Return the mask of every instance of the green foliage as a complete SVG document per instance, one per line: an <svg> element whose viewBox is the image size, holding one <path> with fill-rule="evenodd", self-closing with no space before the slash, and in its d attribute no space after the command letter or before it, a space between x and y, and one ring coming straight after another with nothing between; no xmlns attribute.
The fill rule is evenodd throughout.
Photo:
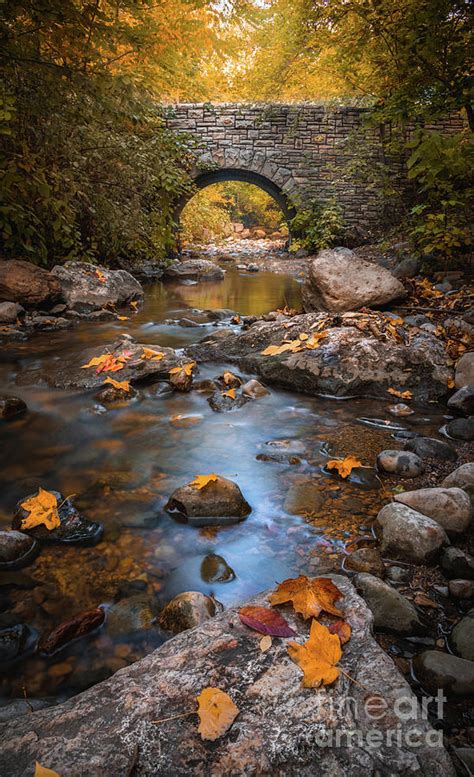
<svg viewBox="0 0 474 777"><path fill-rule="evenodd" d="M299 210L290 223L291 232L295 239L292 243L290 250L295 251L302 247L312 253L335 245L342 236L344 225L341 207L334 201L323 203L313 201L308 208Z"/></svg>

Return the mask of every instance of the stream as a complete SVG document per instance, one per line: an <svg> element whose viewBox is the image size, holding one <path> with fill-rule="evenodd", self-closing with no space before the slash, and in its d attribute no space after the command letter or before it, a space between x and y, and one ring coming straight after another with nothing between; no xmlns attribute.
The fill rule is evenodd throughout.
<svg viewBox="0 0 474 777"><path fill-rule="evenodd" d="M181 591L203 591L227 606L240 602L288 577L341 570L347 550L373 541L371 524L381 505L381 484L372 468L360 470L346 482L323 469L328 457L353 454L370 466L381 449L398 446L385 422L396 423L387 411L388 401L365 399L338 401L272 389L270 395L229 413L213 412L204 392L162 393L163 383L141 387L137 398L107 411L97 403L93 392L63 391L21 380L25 373L46 371L51 362L96 344L109 344L124 330L141 342L178 348L202 338L214 326L185 327L164 322L168 319L193 318L195 309L229 308L247 316L299 304L300 284L290 276L267 272L247 273L226 265L225 281L186 286L157 283L147 288L144 306L127 321L83 322L68 331L37 334L27 341L8 342L3 348L0 366L0 392L17 394L27 403L30 412L1 426L0 528L9 528L16 503L40 487L75 495L75 504L87 518L104 523L104 540L90 548L44 545L38 558L25 569L0 575L1 623L23 622L42 635L80 611L102 606L108 611L104 626L47 658L33 652L1 674L0 691L3 701L25 696L57 702L81 691L155 649L168 637L156 623L160 608ZM237 482L253 511L246 520L233 526L197 528L176 521L162 509L172 491L198 474L216 472ZM418 430L428 435L441 425L441 410L434 407L409 417ZM199 380L216 377L229 365L200 365ZM364 419L383 419L375 426Z"/></svg>

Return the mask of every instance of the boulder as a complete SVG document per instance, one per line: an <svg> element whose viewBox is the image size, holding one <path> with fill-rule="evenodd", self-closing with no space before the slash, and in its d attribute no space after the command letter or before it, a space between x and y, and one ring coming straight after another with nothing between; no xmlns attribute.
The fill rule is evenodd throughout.
<svg viewBox="0 0 474 777"><path fill-rule="evenodd" d="M377 459L377 468L383 472L409 478L417 477L424 472L424 465L420 457L414 453L397 450L385 450L378 454Z"/></svg>
<svg viewBox="0 0 474 777"><path fill-rule="evenodd" d="M474 441L474 414L466 418L457 418L448 422L445 427L446 434L451 438L466 441Z"/></svg>
<svg viewBox="0 0 474 777"><path fill-rule="evenodd" d="M471 609L466 616L461 619L454 627L451 633L451 643L456 653L463 658L474 662L474 609Z"/></svg>
<svg viewBox="0 0 474 777"><path fill-rule="evenodd" d="M444 487L458 487L464 490L470 494L472 500L474 493L474 462L470 462L462 465L457 468L447 476L444 479L441 484Z"/></svg>
<svg viewBox="0 0 474 777"><path fill-rule="evenodd" d="M443 528L432 519L417 512L411 508L402 504L393 503L387 505L379 512L376 520L382 534L381 553L389 557L415 563L426 564L435 561L443 546L449 544L448 538Z"/></svg>
<svg viewBox="0 0 474 777"><path fill-rule="evenodd" d="M26 404L21 398L10 396L2 396L0 398L0 419L8 420L24 413L28 409Z"/></svg>
<svg viewBox="0 0 474 777"><path fill-rule="evenodd" d="M474 351L463 353L457 364L455 374L455 386L459 389L467 385L474 384Z"/></svg>
<svg viewBox="0 0 474 777"><path fill-rule="evenodd" d="M201 282L206 281L210 282L223 280L225 276L225 271L216 264L208 260L200 259L191 259L180 262L176 262L165 269L163 277L165 280L182 282L183 281L190 281Z"/></svg>
<svg viewBox="0 0 474 777"><path fill-rule="evenodd" d="M455 392L449 399L447 404L450 409L465 415L474 415L474 384L466 384Z"/></svg>
<svg viewBox="0 0 474 777"><path fill-rule="evenodd" d="M177 514L186 518L191 525L199 526L226 523L232 523L242 520L251 512L251 508L244 498L238 485L232 481L217 475L215 480L208 482L204 487L200 488L190 483L175 490L166 505L165 510L172 514Z"/></svg>
<svg viewBox="0 0 474 777"><path fill-rule="evenodd" d="M403 635L420 635L425 633L426 629L421 622L414 605L392 587L375 576L367 573L359 573L355 579L356 586L372 611L375 629L381 631L387 631Z"/></svg>
<svg viewBox="0 0 474 777"><path fill-rule="evenodd" d="M384 576L384 565L383 560L379 552L376 548L365 547L354 551L346 558L345 565L346 569L369 574L381 578Z"/></svg>
<svg viewBox="0 0 474 777"><path fill-rule="evenodd" d="M455 579L451 579L448 584L449 590L450 595L454 598L459 599L470 599L474 600L474 580Z"/></svg>
<svg viewBox="0 0 474 777"><path fill-rule="evenodd" d="M456 452L448 443L432 438L418 436L407 441L405 445L406 450L416 453L421 459L430 458L435 458L447 461L456 461L458 457Z"/></svg>
<svg viewBox="0 0 474 777"><path fill-rule="evenodd" d="M60 283L62 297L69 308L75 311L86 313L108 307L120 307L142 299L144 294L142 286L131 274L124 270L110 270L102 266L98 266L84 262L69 261L62 265L58 265L53 268L52 273Z"/></svg>
<svg viewBox="0 0 474 777"><path fill-rule="evenodd" d="M24 312L24 308L20 305L16 303L12 302L0 302L0 323L7 324L15 324L20 315Z"/></svg>
<svg viewBox="0 0 474 777"><path fill-rule="evenodd" d="M353 311L363 307L376 307L406 295L404 285L386 269L376 264L363 260L349 249L340 247L333 249L325 249L319 252L317 256L309 259L307 277L302 290L303 307L305 311L325 311L336 312Z"/></svg>
<svg viewBox="0 0 474 777"><path fill-rule="evenodd" d="M438 488L425 488L401 493L394 496L395 501L407 505L420 513L431 518L444 528L448 534L457 534L462 533L469 527L472 517L473 510L469 496L462 489L454 487L448 489L440 487Z"/></svg>
<svg viewBox="0 0 474 777"><path fill-rule="evenodd" d="M19 569L29 564L35 558L39 551L39 543L32 537L24 533L17 531L0 531L0 571Z"/></svg>
<svg viewBox="0 0 474 777"><path fill-rule="evenodd" d="M177 634L196 627L215 616L219 612L223 610L222 605L211 597L196 591L188 591L180 594L173 598L163 609L160 616L160 626L167 631Z"/></svg>
<svg viewBox="0 0 474 777"><path fill-rule="evenodd" d="M61 286L54 274L23 260L10 260L8 261L0 261L0 301L6 301L18 303L27 308L51 305L60 298Z"/></svg>
<svg viewBox="0 0 474 777"><path fill-rule="evenodd" d="M474 695L474 662L446 653L435 650L427 650L416 656L413 662L413 667L416 678L427 691L436 694L440 688L450 696L461 697Z"/></svg>
<svg viewBox="0 0 474 777"><path fill-rule="evenodd" d="M60 525L53 529L48 529L43 523L30 528L23 528L22 531L35 539L46 542L87 546L95 545L101 540L103 533L103 528L102 524L90 521L79 514L72 502L71 498L64 498L60 492L54 490L50 492L56 496L60 521ZM35 496L31 494L23 499L17 505L16 512L12 522L12 528L18 530L22 528L22 521L30 514L22 508L21 503Z"/></svg>
<svg viewBox="0 0 474 777"><path fill-rule="evenodd" d="M412 690L371 634L371 612L346 578L333 577L344 596L342 605L352 629L351 641L343 648L342 668L361 685L341 677L330 687L303 689L301 669L289 659L286 639L275 639L270 650L261 652L259 636L242 624L234 607L192 630L181 633L144 658L83 693L59 705L23 716L2 726L0 733L0 773L14 777L21 777L33 771L35 760L65 776L112 777L134 773L138 775L173 775L187 777L191 774L228 775L326 775L360 777L379 773L399 777L454 777L453 767L441 739L423 716L417 714L417 702ZM196 696L209 684L228 693L240 710L231 728L213 743L201 739L196 715L182 715L196 709ZM308 638L308 624L290 608L285 608L285 616L301 642ZM377 714L367 714L367 687L374 698ZM268 599L263 595L246 604L268 607ZM345 735L356 727L362 737L360 744ZM396 728L398 736L387 738L386 730ZM373 746L374 731L381 745ZM372 746L365 745L370 731ZM417 737L408 735L416 726ZM405 714L396 716L398 706ZM413 709L413 719L405 712Z"/></svg>
<svg viewBox="0 0 474 777"><path fill-rule="evenodd" d="M451 546L444 549L440 561L441 566L446 575L450 578L457 578L474 580L474 557L462 550L455 547Z"/></svg>
<svg viewBox="0 0 474 777"><path fill-rule="evenodd" d="M220 329L207 336L198 343L188 346L187 353L197 361L235 363L243 370L256 374L263 382L311 394L325 394L333 396L376 396L387 399L387 388L396 385L412 391L416 398L434 399L446 393L446 384L453 372L446 366L446 358L441 342L431 335L417 332L410 340L409 345L379 340L368 331L361 331L355 327L360 322L362 314L343 314L339 319L342 326L332 326L323 314L304 314L280 321L258 320L246 329L240 331ZM270 346L279 346L289 341L296 342L301 335L310 335L318 327L323 327L327 333L312 350L303 344L294 351L288 350L273 355L261 353Z"/></svg>

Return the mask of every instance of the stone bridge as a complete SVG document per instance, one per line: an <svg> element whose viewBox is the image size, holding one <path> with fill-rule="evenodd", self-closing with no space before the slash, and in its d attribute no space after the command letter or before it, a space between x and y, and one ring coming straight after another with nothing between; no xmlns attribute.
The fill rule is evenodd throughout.
<svg viewBox="0 0 474 777"><path fill-rule="evenodd" d="M376 190L368 185L363 169L373 168L383 161L389 163L394 179L404 184L403 160L391 157L388 161L385 152L389 129L369 128L364 125L365 109L350 107L330 108L316 104L179 104L164 106L163 112L167 126L171 129L188 133L192 136L196 161L193 176L198 189L223 180L239 180L254 183L274 197L287 219L293 215L295 207L304 207L312 198L322 202L335 199L342 207L346 224L362 234L376 232L387 218ZM462 127L461 117L453 116L432 128L458 132ZM179 207L185 206L185 198Z"/></svg>

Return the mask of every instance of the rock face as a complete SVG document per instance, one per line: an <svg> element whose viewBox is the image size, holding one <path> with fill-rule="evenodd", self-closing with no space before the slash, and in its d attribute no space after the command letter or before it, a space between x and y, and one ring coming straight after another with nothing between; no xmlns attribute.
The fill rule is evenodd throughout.
<svg viewBox="0 0 474 777"><path fill-rule="evenodd" d="M377 523L381 528L382 538L381 553L390 557L421 564L433 562L444 545L449 544L448 538L443 528L433 520L404 505L395 503L384 506L377 516Z"/></svg>
<svg viewBox="0 0 474 777"><path fill-rule="evenodd" d="M219 281L224 279L225 273L219 266L210 261L202 259L191 259L181 262L177 262L166 268L164 272L164 279L174 281L194 281L198 282L209 281Z"/></svg>
<svg viewBox="0 0 474 777"><path fill-rule="evenodd" d="M319 314L305 314L281 321L258 321L240 333L225 329L219 330L186 350L192 358L201 361L235 363L244 370L258 375L265 383L278 385L310 394L325 394L337 396L377 396L387 398L387 389L395 385L411 390L416 398L436 398L446 392L446 382L453 375L445 363L445 355L441 343L428 333L415 333L409 345L384 342L354 327L360 320L359 314L342 314L342 327L332 327L326 324L326 316ZM262 351L272 344L280 346L286 341L296 341L301 334L309 335L316 326L325 326L327 334L313 350L303 348L296 352L287 351L276 355L263 355Z"/></svg>
<svg viewBox="0 0 474 777"><path fill-rule="evenodd" d="M22 568L31 562L36 556L39 551L39 543L33 538L28 535L18 531L0 531L0 571L10 570Z"/></svg>
<svg viewBox="0 0 474 777"><path fill-rule="evenodd" d="M175 490L164 509L173 514L178 514L186 518L191 525L200 526L224 523L232 523L243 519L251 512L251 508L244 498L240 489L236 483L218 475L216 480L210 482L201 489L190 483Z"/></svg>
<svg viewBox="0 0 474 777"><path fill-rule="evenodd" d="M160 616L160 624L162 628L175 634L194 628L211 619L219 612L223 609L222 605L211 597L196 591L188 591L180 594L173 598L165 607Z"/></svg>
<svg viewBox="0 0 474 777"><path fill-rule="evenodd" d="M366 261L360 258L349 249L339 248L321 250L316 257L310 258L308 276L302 291L303 308L308 312L315 311L344 312L357 310L361 307L380 306L394 299L405 296L406 292L402 283L383 267Z"/></svg>
<svg viewBox="0 0 474 777"><path fill-rule="evenodd" d="M457 623L453 629L451 635L451 642L457 654L461 657L467 660L474 661L474 608L468 612L468 614Z"/></svg>
<svg viewBox="0 0 474 777"><path fill-rule="evenodd" d="M8 261L0 261L0 301L17 302L26 307L49 306L59 299L61 290L60 284L54 274L23 260L10 260Z"/></svg>
<svg viewBox="0 0 474 777"><path fill-rule="evenodd" d="M377 468L383 472L390 474L396 474L400 476L411 478L416 477L424 472L424 465L419 456L411 452L395 450L385 450L378 454L377 459Z"/></svg>
<svg viewBox="0 0 474 777"><path fill-rule="evenodd" d="M52 273L60 283L62 296L69 309L79 312L86 313L108 307L120 307L129 303L143 298L143 289L138 281L125 270L110 270L104 267L81 262L70 261L54 267Z"/></svg>
<svg viewBox="0 0 474 777"><path fill-rule="evenodd" d="M375 629L382 631L388 631L404 635L423 634L426 630L420 620L414 606L396 590L373 575L366 573L359 573L355 579L356 586L372 611Z"/></svg>
<svg viewBox="0 0 474 777"><path fill-rule="evenodd" d="M457 363L455 375L455 385L458 389L470 384L474 384L474 351L472 351L464 354Z"/></svg>
<svg viewBox="0 0 474 777"><path fill-rule="evenodd" d="M448 534L456 534L464 532L469 526L472 518L472 506L468 495L461 488L425 488L412 491L404 492L394 496L395 501L408 506L434 520L445 529Z"/></svg>
<svg viewBox="0 0 474 777"><path fill-rule="evenodd" d="M449 654L434 650L429 650L423 652L414 659L413 666L416 678L420 681L424 688L430 692L436 693L438 689L443 689L450 696L464 697L474 695L474 662L463 659Z"/></svg>
<svg viewBox="0 0 474 777"><path fill-rule="evenodd" d="M28 774L36 760L66 777L82 774L92 777L115 777L127 774L133 764L136 777L201 774L243 774L282 777L308 777L312 774L363 777L380 772L395 777L454 777L451 761L426 720L396 717L394 705L404 699L403 709L417 707L412 691L371 635L371 613L346 578L333 578L345 596L342 605L352 628L352 638L343 650L342 667L377 698L383 697L384 707L370 718L364 708L368 692L341 677L329 688L307 690L301 686L301 669L289 659L286 640L275 640L271 649L262 654L258 637L242 624L234 608L190 631L182 633L145 658L118 672L111 678L63 704L24 716L2 726L0 737L0 773L15 777ZM161 724L151 722L196 709L196 696L209 684L229 693L240 711L230 730L212 744L201 739L194 714ZM301 642L307 638L309 626L287 609L283 612ZM366 747L365 735L374 729L380 732L380 747ZM343 732L356 728L362 731L363 742L347 742ZM422 735L414 746L405 734L416 725ZM400 735L387 741L385 731L400 726ZM251 603L268 607L266 596L260 596ZM342 732L340 747L334 744L334 732Z"/></svg>

